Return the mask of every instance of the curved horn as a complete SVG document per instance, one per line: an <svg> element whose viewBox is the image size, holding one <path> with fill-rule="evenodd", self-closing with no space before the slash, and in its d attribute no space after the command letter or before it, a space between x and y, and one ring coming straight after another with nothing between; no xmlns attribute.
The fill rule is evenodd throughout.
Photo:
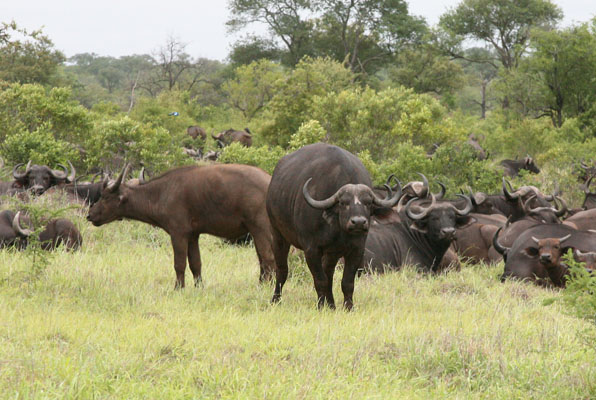
<svg viewBox="0 0 596 400"><path fill-rule="evenodd" d="M70 161L71 160L67 160L67 164L68 163L70 167L70 171L71 171L68 177L67 178L67 182L71 183L74 182L76 174L76 170Z"/></svg>
<svg viewBox="0 0 596 400"><path fill-rule="evenodd" d="M555 204L557 204L557 201L561 203L561 207L556 209L556 211L554 212L557 217L561 217L565 215L568 210L567 204L566 203L562 198L558 196L554 196Z"/></svg>
<svg viewBox="0 0 596 400"><path fill-rule="evenodd" d="M123 170L118 177L117 180L109 184L108 184L107 188L109 191L113 191L119 188L120 185L124 177L128 175L128 171L130 167L130 163L127 163L124 168Z"/></svg>
<svg viewBox="0 0 596 400"><path fill-rule="evenodd" d="M29 229L23 229L20 225L20 215L21 211L17 212L13 219L12 224L13 230L23 236L29 236L33 234L33 231Z"/></svg>
<svg viewBox="0 0 596 400"><path fill-rule="evenodd" d="M588 164L587 166L583 160L581 160L580 163L580 167L586 170L589 169Z"/></svg>
<svg viewBox="0 0 596 400"><path fill-rule="evenodd" d="M500 228L494 233L492 244L496 251L502 255L504 255L511 249L501 245L498 240L498 238L499 234L502 229L502 227L498 227Z"/></svg>
<svg viewBox="0 0 596 400"><path fill-rule="evenodd" d="M559 241L561 243L562 243L571 237L571 234L569 234L565 236L560 238Z"/></svg>
<svg viewBox="0 0 596 400"><path fill-rule="evenodd" d="M469 195L470 201L471 201L473 206L478 206L478 203L475 198L475 195L471 187L469 186L467 187L470 194Z"/></svg>
<svg viewBox="0 0 596 400"><path fill-rule="evenodd" d="M589 188L593 178L596 176L596 174L593 174L588 180L585 185L584 189L584 193L586 194L590 194L590 188Z"/></svg>
<svg viewBox="0 0 596 400"><path fill-rule="evenodd" d="M396 183L396 185L392 186L391 188L394 192L399 184L400 191L401 189L401 183L397 177L393 174L392 174L387 178L386 185L387 185L391 186L391 182L393 179Z"/></svg>
<svg viewBox="0 0 596 400"><path fill-rule="evenodd" d="M373 195L373 203L378 206L390 208L397 204L402 194L402 189L400 183L398 179L397 184L398 191L397 189L391 197L392 192L392 188L387 184L383 185L387 188L389 198L383 199L378 198L371 190L371 192Z"/></svg>
<svg viewBox="0 0 596 400"><path fill-rule="evenodd" d="M502 181L502 189L503 193L507 200L515 200L519 198L519 193L513 192L515 193L510 193L507 189L507 184L512 191L513 189L510 182L505 179L503 176Z"/></svg>
<svg viewBox="0 0 596 400"><path fill-rule="evenodd" d="M63 172L56 170L51 169L50 172L50 173L54 178L59 179L67 179L67 171L68 171L67 167L62 164L58 164L58 166L64 170Z"/></svg>
<svg viewBox="0 0 596 400"><path fill-rule="evenodd" d="M428 180L424 174L420 173L417 174L422 177L423 183L423 187L421 195L420 193L421 197L419 198L427 198L429 193L429 184Z"/></svg>
<svg viewBox="0 0 596 400"><path fill-rule="evenodd" d="M530 238L537 244L539 244L539 239L533 236Z"/></svg>
<svg viewBox="0 0 596 400"><path fill-rule="evenodd" d="M419 214L414 214L411 209L413 202L420 199L416 197L412 198L406 205L405 210L406 214L410 219L415 220L420 220L426 217L433 208L434 208L436 201L434 194L431 193L431 204L426 208Z"/></svg>
<svg viewBox="0 0 596 400"><path fill-rule="evenodd" d="M303 189L303 195L307 203L312 207L316 209L327 209L333 206L337 202L337 198L339 190L333 195L327 199L323 200L316 200L311 197L308 191L308 185L312 179L312 177L305 182Z"/></svg>
<svg viewBox="0 0 596 400"><path fill-rule="evenodd" d="M441 188L441 192L437 195L437 199L440 200L442 200L444 197L446 193L446 189L445 185L441 182L437 182L437 183Z"/></svg>
<svg viewBox="0 0 596 400"><path fill-rule="evenodd" d="M457 194L457 196L465 199L466 201L466 206L463 210L459 210L458 208L453 205L452 206L455 210L458 215L463 216L467 215L472 211L473 207L472 201L470 197L461 194Z"/></svg>
<svg viewBox="0 0 596 400"><path fill-rule="evenodd" d="M146 183L145 174L145 167L143 166L140 171L139 174L139 178L138 176L139 182L140 184Z"/></svg>
<svg viewBox="0 0 596 400"><path fill-rule="evenodd" d="M15 165L12 172L14 179L18 180L22 179L29 173L31 165L31 160L29 160L26 167L25 172L21 173L18 173L17 171L19 167L23 165L23 163L18 163L20 164Z"/></svg>

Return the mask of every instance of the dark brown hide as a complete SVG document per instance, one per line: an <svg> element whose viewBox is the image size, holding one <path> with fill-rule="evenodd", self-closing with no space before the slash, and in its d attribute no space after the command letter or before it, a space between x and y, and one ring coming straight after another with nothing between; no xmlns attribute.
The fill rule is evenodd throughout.
<svg viewBox="0 0 596 400"><path fill-rule="evenodd" d="M193 139L197 139L197 137L199 137L203 140L205 140L207 136L207 133L205 129L201 127L197 126L189 126L187 129L187 134Z"/></svg>
<svg viewBox="0 0 596 400"><path fill-rule="evenodd" d="M270 176L259 168L243 165L227 164L223 165L191 166L174 169L141 185L131 186L122 182L122 175L114 182L105 186L100 199L89 211L88 220L97 226L124 218L142 221L164 229L171 237L174 255L174 266L176 274L176 287L184 287L185 282L184 278L187 259L196 284L201 282L201 264L198 241L200 234L204 233L231 240L250 233L254 240L260 264L260 280L270 279L274 271L270 227L264 205Z"/></svg>

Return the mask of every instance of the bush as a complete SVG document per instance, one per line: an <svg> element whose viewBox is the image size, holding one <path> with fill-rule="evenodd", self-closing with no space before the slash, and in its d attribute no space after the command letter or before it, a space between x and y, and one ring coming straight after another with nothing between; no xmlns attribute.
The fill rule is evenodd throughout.
<svg viewBox="0 0 596 400"><path fill-rule="evenodd" d="M248 148L235 141L223 150L219 160L224 163L235 163L256 166L271 174L278 162L286 153L280 146L270 147L266 146L258 147L252 147Z"/></svg>
<svg viewBox="0 0 596 400"><path fill-rule="evenodd" d="M563 301L571 313L577 316L588 320L596 325L596 275L587 271L581 263L575 262L570 249L568 253L565 257L565 261L569 267L570 275L565 289L563 293Z"/></svg>

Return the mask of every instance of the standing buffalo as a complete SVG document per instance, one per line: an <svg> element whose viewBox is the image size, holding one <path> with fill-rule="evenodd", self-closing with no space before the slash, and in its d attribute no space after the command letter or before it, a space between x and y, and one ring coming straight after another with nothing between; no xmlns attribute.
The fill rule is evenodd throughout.
<svg viewBox="0 0 596 400"><path fill-rule="evenodd" d="M344 307L349 310L353 307L354 280L357 270L361 267L370 218L376 207L393 207L398 201L400 192L389 199L381 199L373 193L371 179L368 172L360 160L350 152L335 146L319 143L306 146L282 158L274 170L268 192L266 205L273 232L273 249L277 268L275 289L272 302L280 301L283 286L288 274L287 260L290 244L304 251L307 264L312 274L320 308L326 303L331 308L335 307L332 289L333 277L337 261L343 256L345 263L341 287L344 295Z"/></svg>
<svg viewBox="0 0 596 400"><path fill-rule="evenodd" d="M514 160L506 159L501 161L500 164L504 169L504 174L510 177L514 177L518 175L520 170L524 169L536 174L540 173L540 170L535 163L535 162L531 157L527 156L522 160Z"/></svg>
<svg viewBox="0 0 596 400"><path fill-rule="evenodd" d="M30 160L27 164L24 172L18 172L18 168L24 164L21 163L16 165L13 169L13 176L15 180L13 186L17 188L21 188L26 190L30 190L33 194L39 195L43 193L52 186L64 183L74 183L76 171L72 164L68 161L70 168L70 174L66 175L68 170L64 165L60 164L59 165L64 171L53 170L46 166L32 165Z"/></svg>
<svg viewBox="0 0 596 400"><path fill-rule="evenodd" d="M234 142L238 142L247 147L252 147L252 135L249 129L247 127L242 131L235 130L231 128L227 130L222 132L217 135L212 134L212 138L217 142L218 147L222 148Z"/></svg>
<svg viewBox="0 0 596 400"><path fill-rule="evenodd" d="M47 224L44 230L40 233L38 238L41 243L42 250L53 250L60 245L64 245L67 250L78 250L82 244L82 237L79 231L73 223L69 220L64 218L50 220ZM26 216L21 217L21 212L13 213L10 209L0 213L0 244L2 247L14 245L21 250L26 247L28 243L28 239L34 232L31 228L31 220ZM27 227L21 227L23 222Z"/></svg>
<svg viewBox="0 0 596 400"><path fill-rule="evenodd" d="M187 134L193 139L197 139L197 137L200 137L203 141L207 138L207 133L205 129L201 127L197 126L189 126L187 129Z"/></svg>
<svg viewBox="0 0 596 400"><path fill-rule="evenodd" d="M187 258L196 286L201 282L201 264L198 241L201 232L232 240L249 232L253 237L260 265L260 281L270 278L274 270L274 263L271 248L271 237L269 221L264 206L268 186L271 178L267 173L260 169L252 166L228 164L216 165L183 167L171 170L158 177L139 185L130 185L123 182L123 177L128 174L128 164L115 182L105 182L100 200L91 207L87 219L97 227L124 218L141 221L162 228L170 235L174 254L174 266L176 274L176 287L184 287L186 263Z"/></svg>

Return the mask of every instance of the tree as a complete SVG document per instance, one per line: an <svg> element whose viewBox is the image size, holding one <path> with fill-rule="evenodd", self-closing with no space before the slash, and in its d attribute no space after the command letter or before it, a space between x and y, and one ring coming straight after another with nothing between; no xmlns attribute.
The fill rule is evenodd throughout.
<svg viewBox="0 0 596 400"><path fill-rule="evenodd" d="M54 49L52 41L39 30L30 31L20 28L14 21L10 23L1 23L0 28L0 80L4 80L9 82L49 84L56 73L58 66L66 59L62 53ZM21 38L14 40L13 35Z"/></svg>
<svg viewBox="0 0 596 400"><path fill-rule="evenodd" d="M232 32L236 32L253 23L261 23L266 25L272 37L282 42L287 51L287 55L283 59L284 64L292 66L297 64L304 55L310 54L309 50L312 27L312 23L304 18L311 10L311 0L230 0L228 4L232 17L226 24Z"/></svg>
<svg viewBox="0 0 596 400"><path fill-rule="evenodd" d="M345 62L351 70L357 73L370 71L372 63L382 64L388 61L390 56L399 51L404 45L419 41L426 28L425 22L421 19L409 15L407 3L403 0L316 0L313 7L323 13L317 23L318 32L317 49L321 56L333 56L336 60Z"/></svg>
<svg viewBox="0 0 596 400"><path fill-rule="evenodd" d="M469 85L480 89L480 96L475 95L470 100L472 104L480 107L481 113L481 118L484 119L490 106L488 91L490 83L497 77L498 69L492 63L486 62L472 62L467 60L487 60L496 58L493 50L486 48L475 47L464 50L465 59L460 60L464 70L467 75Z"/></svg>
<svg viewBox="0 0 596 400"><path fill-rule="evenodd" d="M448 35L443 41L444 47L451 56L476 62L485 62L492 63L496 68L499 63L507 70L516 68L520 59L527 49L531 29L535 27L549 28L562 18L562 11L549 0L463 0L455 9L451 9L440 18L440 25ZM496 51L496 59L470 58L464 55L461 46L462 42L467 39L484 41Z"/></svg>
<svg viewBox="0 0 596 400"><path fill-rule="evenodd" d="M273 40L259 37L253 35L249 35L238 41L234 45L228 57L231 63L237 66L250 64L251 62L263 59L267 59L272 61L281 62L282 56L282 51Z"/></svg>
<svg viewBox="0 0 596 400"><path fill-rule="evenodd" d="M270 101L274 94L277 81L283 77L283 72L279 65L267 60L254 61L248 65L238 67L235 71L236 78L224 82L223 88L227 95L231 105L241 111L245 118L251 119Z"/></svg>

